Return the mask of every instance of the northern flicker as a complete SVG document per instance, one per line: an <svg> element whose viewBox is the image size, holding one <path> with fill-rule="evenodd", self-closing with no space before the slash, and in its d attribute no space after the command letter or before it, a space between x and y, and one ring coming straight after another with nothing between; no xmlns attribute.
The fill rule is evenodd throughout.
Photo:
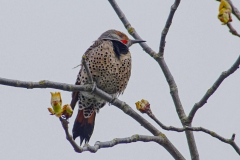
<svg viewBox="0 0 240 160"><path fill-rule="evenodd" d="M125 34L119 31L113 30L108 30L101 35L94 43L93 45L89 47L85 53L85 60L88 67L92 75L93 81L96 83L97 87L101 89L114 97L116 97L124 92L129 80L131 73L131 55L129 51L130 46L135 43L146 42L142 40L132 40L128 38ZM73 140L80 136L80 146L85 139L85 144L89 141L94 129L95 117L101 107L102 108L106 103L106 101L93 94L80 91L82 92L72 92L72 97L71 106L73 110L78 101L79 106L79 110L73 128ZM83 65L82 65L76 81L76 85L84 84L88 83L88 76L86 71Z"/></svg>

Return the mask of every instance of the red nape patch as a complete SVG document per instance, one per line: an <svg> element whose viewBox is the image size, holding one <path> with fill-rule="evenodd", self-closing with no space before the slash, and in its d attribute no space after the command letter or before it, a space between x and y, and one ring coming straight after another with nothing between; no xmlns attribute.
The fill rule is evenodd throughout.
<svg viewBox="0 0 240 160"><path fill-rule="evenodd" d="M126 40L121 40L122 43L127 44L129 42Z"/></svg>

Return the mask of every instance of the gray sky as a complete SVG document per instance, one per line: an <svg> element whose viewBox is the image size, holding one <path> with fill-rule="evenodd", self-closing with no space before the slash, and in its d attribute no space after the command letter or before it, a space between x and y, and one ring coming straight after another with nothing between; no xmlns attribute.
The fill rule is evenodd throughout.
<svg viewBox="0 0 240 160"><path fill-rule="evenodd" d="M44 79L59 82L74 83L79 69L71 69L80 63L82 55L91 44L105 31L109 29L116 29L127 33L108 1L46 0L37 1L23 0L0 0L0 77L31 81L39 81ZM172 159L169 153L162 147L154 143L143 143L139 142L126 145L118 145L113 148L99 150L96 154L85 152L81 154L75 153L69 142L65 138L64 132L58 119L49 115L47 109L50 105L50 92L58 91L53 89L35 89L31 90L9 87L0 85L0 91L1 95L0 102L2 113L0 117L0 159L33 159L37 160L52 159L64 160L69 159L111 159L118 160L123 159L127 160L136 159ZM199 101L207 90L219 76L221 72L226 70L235 62L240 52L240 39L230 34L227 27L222 25L217 18L219 2L213 0L191 1L182 1L176 13L170 30L166 40L165 59L177 83L181 100L186 113L188 114L194 104ZM168 86L160 68L154 60L142 50L138 44L131 48L133 62L131 78L125 93L119 98L135 108L135 102L144 98L150 102L152 110L159 120L166 125L181 126L170 95ZM240 129L239 125L240 119L240 71L238 70L223 82L215 94L209 99L207 104L197 112L193 122L193 126L201 126L212 130L226 138L230 138L232 133L236 133L236 143L240 146ZM150 2L141 0L123 1L117 1L132 25L154 50L158 51L160 36L173 1L160 1L154 0ZM116 107L106 105L96 117L95 129L89 144L93 145L97 141L107 141L115 138L126 137L136 134L151 135L150 133ZM240 158L231 146L203 133L194 133L201 159L217 159L221 160L228 159L234 160ZM164 131L158 127L180 151L186 159L190 159L189 151L184 133L179 133ZM62 91L63 104L70 103L71 93ZM233 16L233 25L240 33L240 22ZM69 124L71 130L76 114L76 110ZM236 7L240 8L240 1L232 0ZM141 115L155 125L146 115Z"/></svg>

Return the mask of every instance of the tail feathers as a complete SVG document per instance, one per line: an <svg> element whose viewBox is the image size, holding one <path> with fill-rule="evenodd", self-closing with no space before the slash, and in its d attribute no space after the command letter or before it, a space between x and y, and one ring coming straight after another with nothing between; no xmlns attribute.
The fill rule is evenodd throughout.
<svg viewBox="0 0 240 160"><path fill-rule="evenodd" d="M84 117L84 110L79 110L78 113L77 117L76 117L72 132L73 132L73 137L74 141L77 137L80 137L80 146L85 139L85 143L87 143L89 141L94 129L95 118L96 114L94 111L91 116L87 118Z"/></svg>

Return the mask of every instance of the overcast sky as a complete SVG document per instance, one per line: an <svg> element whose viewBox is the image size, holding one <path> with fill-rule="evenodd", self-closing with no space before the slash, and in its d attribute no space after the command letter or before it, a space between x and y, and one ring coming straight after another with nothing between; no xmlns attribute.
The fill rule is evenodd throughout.
<svg viewBox="0 0 240 160"><path fill-rule="evenodd" d="M80 63L82 55L91 44L106 30L115 29L127 33L108 1L52 0L0 0L0 77L29 81L48 80L69 83L75 83L79 68L71 69ZM0 85L0 104L1 108L0 125L0 159L12 160L17 159L37 160L52 159L64 160L69 159L86 159L91 160L95 159L128 160L137 159L141 160L148 159L172 159L171 155L162 147L152 142L146 143L139 142L125 145L118 145L112 148L101 149L95 154L87 152L80 154L76 153L65 137L64 131L58 119L49 115L47 109L50 105L50 92L59 91L54 89L35 89L31 90ZM174 17L173 22L166 39L165 59L177 83L181 100L187 115L195 103L198 102L223 71L228 70L236 60L240 52L240 39L230 34L227 27L222 25L217 18L219 2L212 0L191 1L185 0L180 5ZM127 88L120 99L128 103L135 110L135 102L143 98L149 100L153 112L160 121L166 125L181 127L176 111L169 92L169 88L159 66L149 55L145 53L139 45L131 46L132 60L132 74ZM230 138L232 133L236 133L236 142L240 147L240 129L239 125L240 119L240 71L238 70L225 80L215 94L209 99L207 104L197 112L193 122L193 126L201 126L209 129L226 138ZM145 0L116 0L132 25L153 50L158 51L160 36L171 7L174 1ZM116 107L106 105L96 117L95 129L89 144L93 145L97 141L108 141L114 138L128 137L135 134L150 135L152 134ZM231 146L221 142L217 139L203 133L194 133L201 159L238 160L239 156ZM191 159L184 133L179 133L164 131L145 115L141 115L161 130L183 155L187 159ZM71 93L61 91L64 105L71 102ZM240 22L233 16L233 25L240 33ZM76 114L76 109L69 125L71 130ZM240 8L240 0L232 0L236 7ZM79 145L79 139L76 140Z"/></svg>

